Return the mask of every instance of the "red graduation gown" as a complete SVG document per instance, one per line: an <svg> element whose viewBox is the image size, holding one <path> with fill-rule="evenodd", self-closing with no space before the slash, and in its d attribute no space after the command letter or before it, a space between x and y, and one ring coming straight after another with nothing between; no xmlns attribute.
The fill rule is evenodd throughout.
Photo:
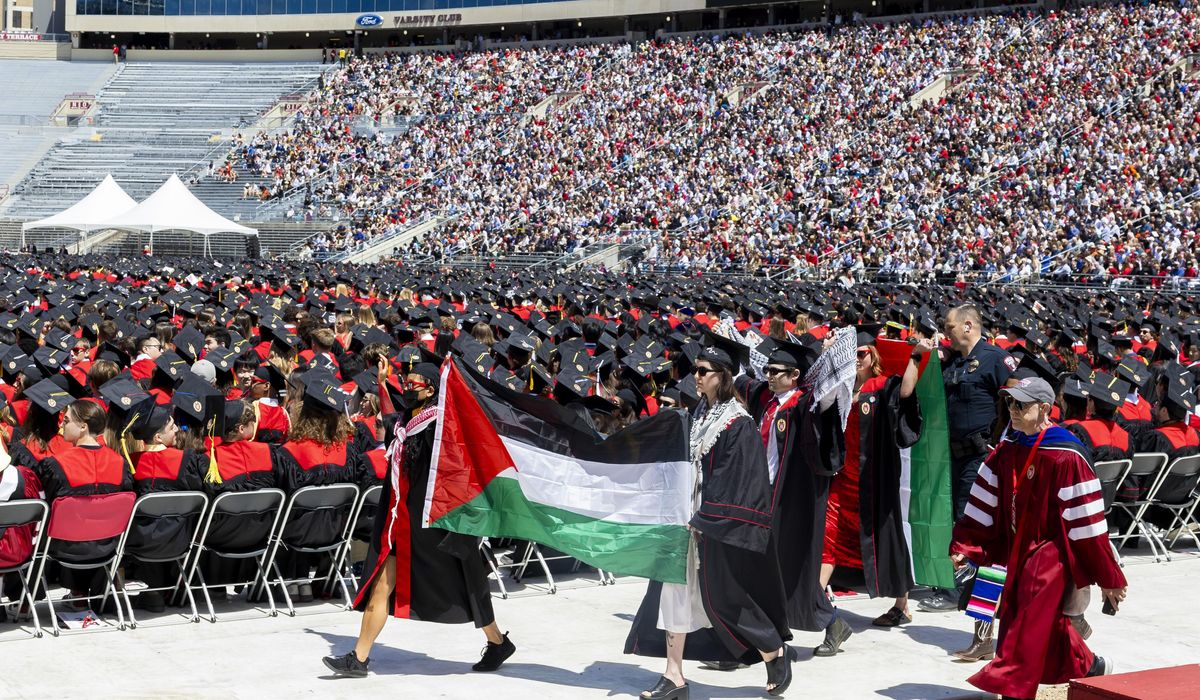
<svg viewBox="0 0 1200 700"><path fill-rule="evenodd" d="M1058 426L1049 428L1028 469L1024 467L1036 437L1011 432L981 465L964 515L955 526L951 550L981 565L1006 564L1009 572L1002 595L999 613L1000 631L994 660L969 679L970 683L987 692L1016 697L1035 697L1039 684L1060 684L1086 675L1095 657L1061 611L1065 594L1096 583L1105 589L1126 586L1126 581L1110 550L1101 489L1081 443L1068 431Z"/></svg>

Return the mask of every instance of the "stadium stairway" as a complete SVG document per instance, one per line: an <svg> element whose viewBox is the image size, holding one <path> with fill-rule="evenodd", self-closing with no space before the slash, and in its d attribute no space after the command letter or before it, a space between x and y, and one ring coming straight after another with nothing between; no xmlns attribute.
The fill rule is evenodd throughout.
<svg viewBox="0 0 1200 700"><path fill-rule="evenodd" d="M95 127L78 129L55 145L14 189L3 213L6 218L31 219L47 216L81 199L109 172L135 200L149 195L174 172L186 182L198 180L207 173L209 162L220 163L229 149L228 137L234 130L252 125L259 114L269 109L281 95L298 92L314 84L322 68L319 64L144 64L125 64L98 93L99 110ZM238 214L217 208L224 216Z"/></svg>

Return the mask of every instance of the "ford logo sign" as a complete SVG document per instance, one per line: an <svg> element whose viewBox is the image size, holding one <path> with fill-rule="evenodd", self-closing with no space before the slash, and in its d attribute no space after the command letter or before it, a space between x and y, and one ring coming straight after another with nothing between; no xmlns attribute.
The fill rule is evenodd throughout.
<svg viewBox="0 0 1200 700"><path fill-rule="evenodd" d="M363 28L382 26L383 22L383 18L381 16L373 14L365 14L360 16L356 20L356 25Z"/></svg>

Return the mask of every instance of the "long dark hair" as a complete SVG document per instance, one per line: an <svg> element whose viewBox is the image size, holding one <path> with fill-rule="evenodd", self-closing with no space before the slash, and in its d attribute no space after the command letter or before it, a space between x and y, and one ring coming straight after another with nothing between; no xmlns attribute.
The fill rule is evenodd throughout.
<svg viewBox="0 0 1200 700"><path fill-rule="evenodd" d="M732 399L736 400L745 407L744 401L738 393L736 389L732 372L730 369L722 365L713 363L703 358L698 361L705 361L718 375L719 382L716 390L715 403L723 403Z"/></svg>

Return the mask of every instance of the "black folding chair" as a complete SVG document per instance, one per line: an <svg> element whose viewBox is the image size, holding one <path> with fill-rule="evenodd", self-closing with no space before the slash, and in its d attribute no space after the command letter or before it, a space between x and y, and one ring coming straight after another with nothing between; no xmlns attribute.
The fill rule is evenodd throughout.
<svg viewBox="0 0 1200 700"><path fill-rule="evenodd" d="M23 499L0 503L0 531L10 528L15 528L33 525L34 529L29 556L24 562L8 567L0 567L0 581L6 575L12 573L19 577L22 588L21 597L15 601L18 615L22 604L27 605L34 625L34 636L41 638L43 634L34 599L34 590L36 586L36 578L31 575L49 515L49 505L42 500Z"/></svg>
<svg viewBox="0 0 1200 700"><path fill-rule="evenodd" d="M140 592L175 591L181 588L191 609L190 622L198 622L200 618L191 589L184 584L189 560L195 551L203 517L208 505L208 495L197 491L152 493L144 495L136 502L124 540L123 550L118 554L118 561L129 560L150 564L175 564L178 569L177 582L172 586L144 587ZM155 537L153 541L141 541L134 529L157 522L169 526L171 521L175 521L181 529L170 539ZM138 626L129 592L130 577L126 576L122 592L132 628Z"/></svg>
<svg viewBox="0 0 1200 700"><path fill-rule="evenodd" d="M295 609L286 586L295 583L308 583L312 580L307 574L303 577L288 579L281 573L278 558L281 549L296 554L329 554L331 561L326 580L337 579L341 585L347 610L354 603L344 580L344 555L354 523L353 515L359 504L359 490L357 485L346 483L301 488L292 494L288 501L265 561L265 570L274 573L276 583L280 586L290 616L295 616ZM333 533L331 537L321 537L319 532L326 529ZM269 583L264 576L263 585Z"/></svg>
<svg viewBox="0 0 1200 700"><path fill-rule="evenodd" d="M1119 491L1132 464L1132 460L1124 459L1099 462L1094 465L1094 470L1101 487L1106 523L1111 512L1116 496ZM1110 528L1109 536L1110 546L1118 563L1124 566L1116 546L1112 539L1113 533Z"/></svg>
<svg viewBox="0 0 1200 700"><path fill-rule="evenodd" d="M1123 547L1131 537L1141 535L1150 546L1156 562L1160 561L1160 551L1166 555L1166 545L1144 518L1148 509L1152 503L1152 499L1158 483L1165 472L1169 457L1163 453L1138 453L1133 456L1130 467L1122 481L1121 487L1134 478L1142 478L1151 484L1145 496L1139 495L1135 500L1129 501L1114 500L1112 507L1128 515L1130 519L1130 524L1126 532L1110 539L1120 539L1119 547Z"/></svg>
<svg viewBox="0 0 1200 700"><path fill-rule="evenodd" d="M343 565L348 567L354 563L345 561L350 555L354 541L363 541L369 545L372 535L374 522L380 504L383 487L377 484L366 488L361 493L351 518L353 525L349 536L345 541L344 547L335 555L340 559L335 565L338 571L343 571ZM351 572L347 577L356 595L359 588L358 577ZM331 594L335 582L331 578L326 584L325 595Z"/></svg>
<svg viewBox="0 0 1200 700"><path fill-rule="evenodd" d="M1200 497L1200 454L1175 459L1164 471L1159 488L1153 496L1152 510L1158 509L1165 510L1172 514L1172 523L1164 529L1164 535L1174 532L1167 549L1167 560L1171 559L1170 550L1182 535L1186 534L1200 547L1200 538L1191 527L1198 526L1194 517Z"/></svg>
<svg viewBox="0 0 1200 700"><path fill-rule="evenodd" d="M231 585L247 586L253 592L260 581L264 586L271 617L278 614L268 580L267 556L272 548L273 536L278 526L286 498L284 492L278 489L263 489L255 491L221 493L213 500L203 521L188 569L186 587L201 589L209 614L209 620L215 623L217 619L209 591L210 585L206 583L200 569L201 558L205 554L216 558L242 561L253 560L256 567L254 578L249 581L213 584L222 588Z"/></svg>

